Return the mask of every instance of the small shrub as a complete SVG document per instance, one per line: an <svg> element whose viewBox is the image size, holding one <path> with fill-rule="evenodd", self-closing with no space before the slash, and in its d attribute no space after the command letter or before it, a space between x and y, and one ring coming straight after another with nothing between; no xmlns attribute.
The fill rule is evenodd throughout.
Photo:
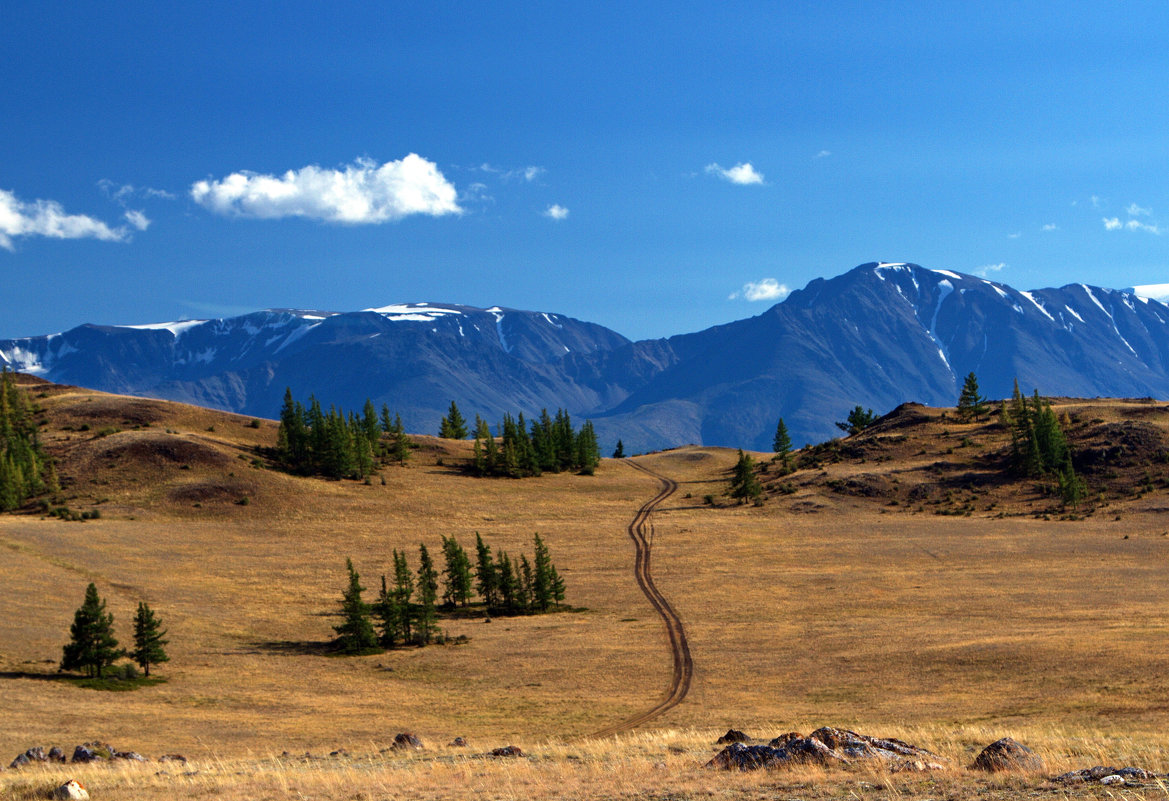
<svg viewBox="0 0 1169 801"><path fill-rule="evenodd" d="M261 427L261 423L259 419L254 419L247 425L253 429L258 429Z"/></svg>
<svg viewBox="0 0 1169 801"><path fill-rule="evenodd" d="M96 433L96 437L101 438L118 433L121 429L111 426L100 428Z"/></svg>
<svg viewBox="0 0 1169 801"><path fill-rule="evenodd" d="M250 504L250 500L248 496L244 496L237 500L236 503L237 505L246 506Z"/></svg>

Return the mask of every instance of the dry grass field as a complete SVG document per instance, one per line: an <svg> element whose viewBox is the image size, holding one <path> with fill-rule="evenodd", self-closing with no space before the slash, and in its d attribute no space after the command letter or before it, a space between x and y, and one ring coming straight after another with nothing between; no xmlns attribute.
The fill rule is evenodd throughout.
<svg viewBox="0 0 1169 801"><path fill-rule="evenodd" d="M1066 795L1037 776L977 778L961 769L983 745L1008 734L1037 748L1054 772L1104 763L1169 771L1169 505L1164 487L1169 466L1155 458L1169 419L1165 407L1139 402L1063 402L1077 447L1095 448L1119 426L1141 423L1136 442L1088 476L1094 501L1071 516L1036 486L993 478L1004 438L989 422L962 424L919 406L817 456L816 463L789 476L765 475L770 497L762 506L733 505L724 494L734 451L687 447L636 459L680 484L653 516L653 579L685 623L696 671L686 700L647 726L612 740L587 737L660 701L672 670L664 628L634 581L629 520L659 488L655 478L608 459L593 477L558 475L523 480L475 479L460 473L466 446L422 436L408 466L384 468L385 484L298 478L266 468L253 449L275 441L275 424L197 408L34 384L43 415L42 439L58 457L69 508L101 511L101 519L69 523L30 512L0 517L0 761L34 746L101 740L146 754L184 753L190 766L73 766L0 772L0 797L33 798L60 777L74 774L104 798L622 798L771 798L1012 797L1033 792ZM531 617L443 621L444 630L468 642L345 659L325 653L350 556L371 595L395 548L407 550L415 567L419 542L437 551L443 534L472 547L475 533L515 555L542 533L578 611ZM953 769L927 778L866 771L726 774L701 770L720 731L732 725L762 738L831 724L919 743L952 760ZM126 640L137 601L147 600L171 633L165 684L119 693L81 689L55 676L70 621L89 581L96 582ZM417 732L429 749L406 757L381 753L399 730ZM484 760L483 752L514 742L529 759ZM1159 799L1169 794L1153 785L1128 796ZM1080 787L1076 796L1106 798L1108 787ZM456 735L468 738L469 749L445 748Z"/></svg>

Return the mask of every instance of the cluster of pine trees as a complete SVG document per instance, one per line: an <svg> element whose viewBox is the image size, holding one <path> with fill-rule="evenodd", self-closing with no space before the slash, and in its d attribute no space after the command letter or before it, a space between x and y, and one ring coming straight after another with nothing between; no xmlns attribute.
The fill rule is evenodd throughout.
<svg viewBox="0 0 1169 801"><path fill-rule="evenodd" d="M506 413L498 428L499 438L493 436L487 423L476 416L474 453L472 468L477 475L484 476L524 477L538 476L545 472L557 472L575 470L585 475L593 475L600 460L600 451L592 421L586 421L578 431L574 430L570 417L564 409L558 409L554 418L545 410L528 426L521 412L516 418Z"/></svg>
<svg viewBox="0 0 1169 801"><path fill-rule="evenodd" d="M60 492L54 465L39 443L31 405L24 390L16 386L13 374L5 369L0 377L0 511L9 511L20 507L26 500L46 492Z"/></svg>
<svg viewBox="0 0 1169 801"><path fill-rule="evenodd" d="M762 502L763 490L761 483L756 474L755 463L751 456L738 449L738 460L733 470L730 489L730 496L742 502L749 500L757 505Z"/></svg>
<svg viewBox="0 0 1169 801"><path fill-rule="evenodd" d="M410 443L398 414L392 417L388 406L383 405L380 416L371 401L367 399L360 415L331 406L326 414L315 396L310 396L308 407L293 399L290 389L286 389L278 433L276 458L287 470L304 475L319 475L332 478L366 478L385 462L403 463L410 457Z"/></svg>
<svg viewBox="0 0 1169 801"><path fill-rule="evenodd" d="M120 647L113 631L113 614L106 612L106 603L99 595L95 584L91 582L87 587L83 605L76 610L70 630L71 641L63 647L63 655L60 667L61 671L82 670L89 677L102 678L104 670L126 655L144 671L145 676L150 677L150 666L169 661L164 647L168 642L160 622L145 602L139 602L134 624L133 648L128 651Z"/></svg>
<svg viewBox="0 0 1169 801"><path fill-rule="evenodd" d="M343 653L357 654L409 645L422 646L446 640L438 624L440 576L426 546L419 546L419 568L413 572L404 552L392 551L392 576L382 575L380 592L375 602L367 603L362 599L363 587L351 560L347 560L348 584L343 594L340 612L343 621L333 628L337 635L334 644ZM565 597L565 584L551 559L548 549L538 534L534 536L534 555L530 562L525 554L516 562L504 551L493 552L476 533L476 561L473 565L464 548L452 537L443 537L442 606L448 609L469 606L476 591L488 614L511 615L545 612L559 606Z"/></svg>
<svg viewBox="0 0 1169 801"><path fill-rule="evenodd" d="M1009 429L1011 436L1011 468L1017 474L1029 477L1054 477L1057 481L1060 494L1064 502L1074 507L1087 495L1085 481L1075 473L1069 445L1060 423L1049 402L1041 399L1036 389L1030 402L1021 394L1016 380L1012 398L1009 402L1003 401L1000 407L1000 421Z"/></svg>

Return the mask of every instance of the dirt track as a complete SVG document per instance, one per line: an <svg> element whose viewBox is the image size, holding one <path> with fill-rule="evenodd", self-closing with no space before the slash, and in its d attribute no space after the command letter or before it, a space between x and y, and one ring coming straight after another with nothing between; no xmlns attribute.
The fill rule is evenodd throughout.
<svg viewBox="0 0 1169 801"><path fill-rule="evenodd" d="M653 529L651 517L654 510L677 490L677 482L631 460L624 460L629 466L658 479L662 489L641 507L626 529L636 548L634 573L638 584L665 624L673 661L672 679L664 698L649 710L596 732L593 736L602 737L626 731L649 722L681 702L688 693L693 675L693 664L685 631L680 617L655 585L651 573L651 556Z"/></svg>

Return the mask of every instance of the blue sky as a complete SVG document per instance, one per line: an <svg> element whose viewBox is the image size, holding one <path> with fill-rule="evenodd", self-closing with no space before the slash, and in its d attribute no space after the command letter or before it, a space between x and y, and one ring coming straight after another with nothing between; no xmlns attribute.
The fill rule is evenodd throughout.
<svg viewBox="0 0 1169 801"><path fill-rule="evenodd" d="M126 324L233 314L271 306L347 311L398 302L433 301L551 311L601 323L635 339L687 332L759 313L792 289L871 260L907 261L986 276L1024 289L1078 282L1117 287L1169 282L1169 5L1162 3L473 3L379 4L217 3L29 3L11 0L0 11L0 43L5 89L0 95L0 337L52 333L86 322Z"/></svg>

